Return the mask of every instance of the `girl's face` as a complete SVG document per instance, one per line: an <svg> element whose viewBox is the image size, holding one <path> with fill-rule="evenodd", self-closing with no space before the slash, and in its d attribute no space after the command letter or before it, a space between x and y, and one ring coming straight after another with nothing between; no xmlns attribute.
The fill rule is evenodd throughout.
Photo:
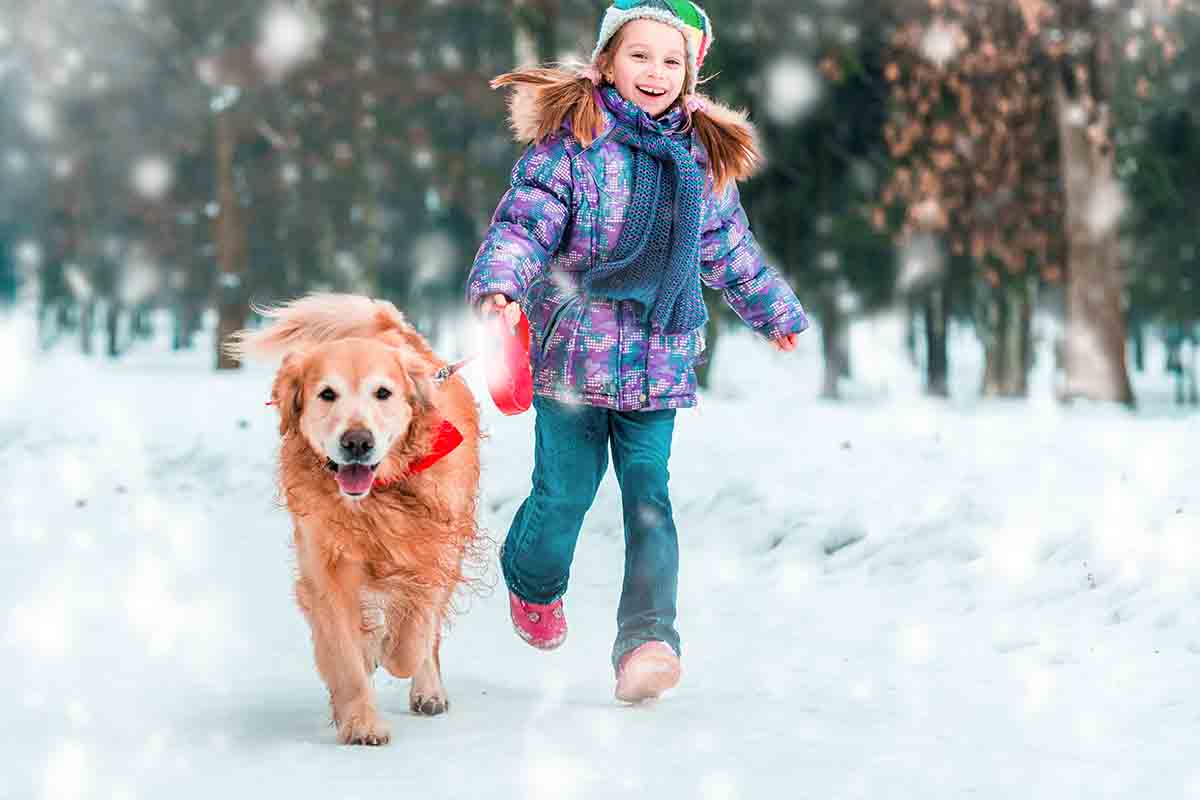
<svg viewBox="0 0 1200 800"><path fill-rule="evenodd" d="M671 107L679 97L687 76L686 59L686 46L683 34L669 25L649 19L638 19L624 25L618 33L618 41L605 75L625 99L633 102L654 119Z"/></svg>

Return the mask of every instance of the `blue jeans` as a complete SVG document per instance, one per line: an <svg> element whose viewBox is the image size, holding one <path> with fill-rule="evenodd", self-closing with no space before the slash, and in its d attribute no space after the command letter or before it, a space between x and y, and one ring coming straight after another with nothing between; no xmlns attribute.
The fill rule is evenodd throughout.
<svg viewBox="0 0 1200 800"><path fill-rule="evenodd" d="M614 669L625 652L647 641L664 641L680 654L680 641L675 626L679 559L677 535L668 494L668 468L676 411L620 412L584 405L569 405L535 396L535 461L532 492L518 510L502 548L501 563L507 587L527 603L548 604L565 594L580 529L608 466L609 447L622 496L625 539L625 570L617 616L618 632L612 655Z"/></svg>

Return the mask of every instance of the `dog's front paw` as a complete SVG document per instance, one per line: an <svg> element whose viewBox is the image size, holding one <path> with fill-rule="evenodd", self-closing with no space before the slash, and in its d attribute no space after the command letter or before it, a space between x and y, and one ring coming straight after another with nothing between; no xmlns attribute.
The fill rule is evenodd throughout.
<svg viewBox="0 0 1200 800"><path fill-rule="evenodd" d="M355 745L378 746L387 744L390 740L390 727L372 711L360 711L351 714L338 724L338 734L339 742L343 744Z"/></svg>
<svg viewBox="0 0 1200 800"><path fill-rule="evenodd" d="M428 716L436 716L449 711L450 703L444 692L427 695L419 693L410 693L410 708L413 713Z"/></svg>

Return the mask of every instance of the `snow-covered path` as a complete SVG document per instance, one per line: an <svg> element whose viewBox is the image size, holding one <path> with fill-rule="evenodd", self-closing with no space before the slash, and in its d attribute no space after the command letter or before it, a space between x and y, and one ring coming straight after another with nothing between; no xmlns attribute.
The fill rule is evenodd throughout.
<svg viewBox="0 0 1200 800"><path fill-rule="evenodd" d="M680 689L652 708L626 708L613 702L609 659L621 562L619 498L610 476L584 529L567 604L572 633L561 651L536 653L511 634L502 589L468 600L442 651L452 713L432 720L407 713L407 682L377 676L381 705L394 725L392 745L377 750L336 746L303 620L292 602L288 519L273 494L274 414L264 406L270 371L215 376L200 361L149 354L110 365L58 356L22 366L0 392L0 454L6 466L0 497L0 672L5 745L0 750L0 798L316 797L579 798L937 798L1200 797L1200 702L1193 688L1200 663L1200 436L1195 417L1085 409L1067 413L1045 403L984 405L866 400L835 406L813 402L814 367L810 360L788 361L745 337L729 336L718 388L679 422L671 479L683 551L680 609L686 672ZM502 419L487 404L482 523L499 538L529 485L532 416Z"/></svg>

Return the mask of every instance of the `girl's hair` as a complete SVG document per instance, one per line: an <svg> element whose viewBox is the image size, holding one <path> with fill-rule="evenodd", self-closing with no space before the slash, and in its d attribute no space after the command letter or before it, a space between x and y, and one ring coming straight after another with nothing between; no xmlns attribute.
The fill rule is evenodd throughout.
<svg viewBox="0 0 1200 800"><path fill-rule="evenodd" d="M622 39L623 29L608 42L594 66L579 65L532 67L515 70L495 77L490 84L492 88L513 86L518 90L511 103L514 117L523 112L531 114L534 121L533 140L540 141L556 133L566 124L583 147L588 147L603 130L604 117L595 79L610 63ZM717 193L722 192L731 182L749 177L762 162L755 134L744 113L726 108L696 95L681 94L678 100L687 118L685 130L694 130L707 154ZM692 65L688 61L684 85L690 84ZM521 108L523 103L533 103L533 108Z"/></svg>

